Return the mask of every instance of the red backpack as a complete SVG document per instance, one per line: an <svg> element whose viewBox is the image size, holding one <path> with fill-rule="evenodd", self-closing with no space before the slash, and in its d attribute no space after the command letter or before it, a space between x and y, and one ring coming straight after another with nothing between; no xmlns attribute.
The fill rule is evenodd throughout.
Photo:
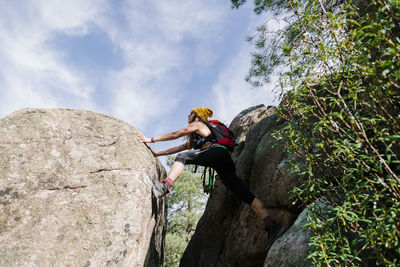
<svg viewBox="0 0 400 267"><path fill-rule="evenodd" d="M219 121L217 120L209 120L208 123L210 125L208 125L217 143L221 145L226 147L229 151L233 152L235 145L235 138L233 132L225 125Z"/></svg>

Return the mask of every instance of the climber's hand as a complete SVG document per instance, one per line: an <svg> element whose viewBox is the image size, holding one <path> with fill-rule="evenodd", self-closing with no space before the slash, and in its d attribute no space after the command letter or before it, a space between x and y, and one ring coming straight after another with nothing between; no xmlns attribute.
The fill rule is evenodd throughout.
<svg viewBox="0 0 400 267"><path fill-rule="evenodd" d="M140 134L138 135L139 137L142 141L142 142L147 143L151 143L152 142L151 138L148 138L143 135L144 134Z"/></svg>
<svg viewBox="0 0 400 267"><path fill-rule="evenodd" d="M148 138L143 135L144 134L140 134L138 135L141 140L142 140L150 150L154 156L155 157L161 156L163 154L159 152L157 152L150 147L150 146L146 144L148 143L152 143L152 142L151 138Z"/></svg>

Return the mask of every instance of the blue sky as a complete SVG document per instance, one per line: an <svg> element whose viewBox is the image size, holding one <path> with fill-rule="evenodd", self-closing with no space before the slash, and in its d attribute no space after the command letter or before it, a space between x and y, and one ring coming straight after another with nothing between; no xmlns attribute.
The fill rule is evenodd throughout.
<svg viewBox="0 0 400 267"><path fill-rule="evenodd" d="M266 21L267 15L255 16L251 2L238 10L231 9L231 1L209 0L172 0L168 1L138 0L68 0L20 0L16 1L0 0L0 118L23 108L72 108L90 110L107 114L126 121L148 136L155 136L186 126L188 114L193 107L207 106L214 110L214 118L229 123L241 110L257 104L276 105L272 91L276 79L263 87L253 89L244 79L249 68L252 46L245 39L255 33L256 27Z"/></svg>

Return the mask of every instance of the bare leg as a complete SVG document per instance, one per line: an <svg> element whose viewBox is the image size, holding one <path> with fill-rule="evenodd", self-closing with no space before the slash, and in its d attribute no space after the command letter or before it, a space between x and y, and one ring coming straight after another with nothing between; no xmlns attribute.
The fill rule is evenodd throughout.
<svg viewBox="0 0 400 267"><path fill-rule="evenodd" d="M253 211L257 214L260 219L263 220L266 216L267 218L268 214L262 203L258 198L254 198L253 202L251 203L251 207Z"/></svg>
<svg viewBox="0 0 400 267"><path fill-rule="evenodd" d="M179 176L180 176L184 169L184 164L180 162L176 161L175 161L172 166L168 175L168 178L172 180L173 183Z"/></svg>

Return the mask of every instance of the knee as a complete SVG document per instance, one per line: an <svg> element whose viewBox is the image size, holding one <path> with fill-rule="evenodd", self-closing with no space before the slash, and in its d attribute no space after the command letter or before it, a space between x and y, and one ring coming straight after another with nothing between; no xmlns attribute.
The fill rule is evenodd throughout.
<svg viewBox="0 0 400 267"><path fill-rule="evenodd" d="M180 153L176 156L175 161L175 162L179 162L185 165L187 159L184 153Z"/></svg>

